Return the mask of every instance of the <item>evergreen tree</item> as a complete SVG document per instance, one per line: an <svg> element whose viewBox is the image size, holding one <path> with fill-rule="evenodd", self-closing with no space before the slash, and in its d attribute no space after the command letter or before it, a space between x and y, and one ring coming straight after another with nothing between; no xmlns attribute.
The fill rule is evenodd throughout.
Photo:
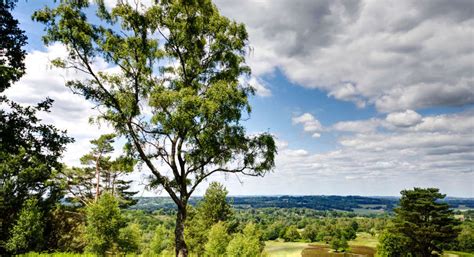
<svg viewBox="0 0 474 257"><path fill-rule="evenodd" d="M86 251L100 255L105 255L106 251L114 252L118 250L118 246L120 229L124 227L125 224L120 210L118 201L109 193L105 192L99 197L98 202L93 203L86 207L86 221L87 223L85 233L86 247Z"/></svg>
<svg viewBox="0 0 474 257"><path fill-rule="evenodd" d="M130 185L132 181L127 181L123 179L124 175L132 172L136 161L132 158L128 156L122 156L112 159L110 155L114 150L113 146L115 134L105 134L94 140L91 140L92 147L91 152L81 157L81 163L89 166L82 168L75 167L62 169L63 179L66 187L73 201L79 202L84 206L96 201L102 192L108 192L116 197L119 201L122 208L135 204L137 200L132 197L137 193L130 190Z"/></svg>
<svg viewBox="0 0 474 257"><path fill-rule="evenodd" d="M394 234L395 238L406 238L406 242L403 246L405 252L417 257L427 257L440 255L443 251L443 247L455 240L459 232L458 226L459 222L454 218L453 213L448 204L440 201L446 196L442 194L435 188L429 188L425 189L419 188L415 188L412 190L405 190L401 191L401 196L399 207L395 209L396 216L393 221L393 227L389 232ZM394 241L386 239L390 242Z"/></svg>
<svg viewBox="0 0 474 257"><path fill-rule="evenodd" d="M209 231L207 243L205 245L205 250L206 256L212 256L210 257L219 256L225 256L226 250L230 240L230 237L227 231L227 228L225 224L221 222L217 222L219 223L214 224Z"/></svg>
<svg viewBox="0 0 474 257"><path fill-rule="evenodd" d="M14 226L11 231L11 235L6 245L7 250L11 252L19 253L23 253L30 250L41 250L42 242L44 240L43 235L44 224L43 223L43 215L41 211L38 206L38 200L33 198L26 200L24 205L20 212L19 216Z"/></svg>
<svg viewBox="0 0 474 257"><path fill-rule="evenodd" d="M232 208L226 199L228 192L223 185L217 182L212 182L206 190L202 200L198 203L194 213L191 209L189 212L190 216L187 222L187 227L185 231L185 234L188 241L189 250L195 254L199 255L203 253L208 237L209 229L215 224L219 222L226 222L233 216Z"/></svg>
<svg viewBox="0 0 474 257"><path fill-rule="evenodd" d="M203 220L208 228L209 227L219 222L219 221L223 222L229 220L233 214L231 205L227 201L226 197L227 197L228 192L225 187L221 184L217 182L212 182L207 189L203 197L202 201L198 202L197 211L199 218Z"/></svg>

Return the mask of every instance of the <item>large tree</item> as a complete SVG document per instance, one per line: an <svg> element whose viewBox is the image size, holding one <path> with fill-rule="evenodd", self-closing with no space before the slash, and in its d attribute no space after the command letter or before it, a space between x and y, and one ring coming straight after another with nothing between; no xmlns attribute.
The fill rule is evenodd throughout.
<svg viewBox="0 0 474 257"><path fill-rule="evenodd" d="M412 190L405 190L401 191L401 196L399 207L395 209L396 216L393 221L393 225L388 231L394 235L386 235L381 238L381 245L380 249L384 249L385 256L400 256L394 253L389 249L403 249L404 255L409 254L416 257L422 257L439 256L442 252L444 247L455 240L459 232L458 226L460 222L455 219L451 209L448 204L440 201L446 197L435 188L415 188Z"/></svg>
<svg viewBox="0 0 474 257"><path fill-rule="evenodd" d="M209 0L163 0L149 8L120 1L110 11L101 0L97 0L96 17L102 21L95 24L89 21L85 11L89 6L89 1L63 1L54 9L46 8L35 13L34 18L47 26L46 43L60 42L66 45L69 52L68 58L54 61L55 65L65 68L73 68L88 75L88 80L70 81L66 85L97 105L102 112L97 118L113 126L117 134L126 137L137 156L153 175L150 179L149 187L163 187L177 205L177 212L175 234L176 256L187 256L188 252L183 234L186 217L188 200L201 182L216 172L233 173L261 176L273 168L276 149L273 137L267 133L248 135L241 123L242 116L251 111L248 98L255 90L249 85L240 81L251 73L249 67L244 64L247 45L247 35L244 25L232 21L220 15L215 5ZM100 57L114 68L114 72L96 70L93 62Z"/></svg>

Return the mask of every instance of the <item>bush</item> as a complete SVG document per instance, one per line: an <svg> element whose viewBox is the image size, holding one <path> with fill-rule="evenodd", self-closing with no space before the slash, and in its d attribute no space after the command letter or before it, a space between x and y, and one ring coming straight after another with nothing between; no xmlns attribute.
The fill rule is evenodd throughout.
<svg viewBox="0 0 474 257"><path fill-rule="evenodd" d="M28 250L29 249L35 249L35 247L40 245L43 239L43 217L42 213L37 205L39 200L32 198L25 201L24 205L20 212L19 216L16 223L12 229L10 238L6 244L6 249L11 252L20 253Z"/></svg>
<svg viewBox="0 0 474 257"><path fill-rule="evenodd" d="M230 239L230 237L227 232L227 229L224 223L220 222L219 222L214 225L211 228L208 234L208 240L205 246L206 255L211 256L224 256L226 252L226 249L229 243Z"/></svg>
<svg viewBox="0 0 474 257"><path fill-rule="evenodd" d="M97 203L90 204L86 209L86 223L85 240L87 245L85 250L88 252L104 255L108 251L117 251L120 228L124 227L124 223L117 199L109 193L103 193Z"/></svg>
<svg viewBox="0 0 474 257"><path fill-rule="evenodd" d="M256 229L255 225L249 222L244 229L243 233L236 234L234 238L230 241L228 246L226 250L229 257L253 257L260 256L264 246L260 242L260 238Z"/></svg>

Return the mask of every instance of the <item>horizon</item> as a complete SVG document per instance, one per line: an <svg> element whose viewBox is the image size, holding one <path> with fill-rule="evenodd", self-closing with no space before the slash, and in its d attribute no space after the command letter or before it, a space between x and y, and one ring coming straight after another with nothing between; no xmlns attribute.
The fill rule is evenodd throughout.
<svg viewBox="0 0 474 257"><path fill-rule="evenodd" d="M286 197L284 196L291 197L299 197L318 196L329 196L348 197L352 197L352 196L368 198L399 198L402 196L386 195L229 195L225 196L228 198L235 197ZM474 200L474 197L464 197L445 195L447 196L443 199L449 198L454 199L465 199ZM133 196L136 198L171 198L168 196ZM202 195L194 195L190 198L197 197L201 198L204 196Z"/></svg>

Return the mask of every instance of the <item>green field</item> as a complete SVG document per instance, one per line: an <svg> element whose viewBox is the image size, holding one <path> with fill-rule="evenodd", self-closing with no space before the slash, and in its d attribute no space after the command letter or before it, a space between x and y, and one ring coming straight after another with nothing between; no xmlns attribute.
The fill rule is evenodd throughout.
<svg viewBox="0 0 474 257"><path fill-rule="evenodd" d="M271 241L267 241L265 248L265 256L272 257L301 257L303 249L307 249L310 247L310 243L299 242L293 242ZM370 247L375 249L377 245L377 238L367 233L358 233L357 238L349 242L350 247L363 246ZM468 253L452 251L446 251L443 256L446 257L474 257L474 253ZM313 245L320 245L317 243L311 243Z"/></svg>
<svg viewBox="0 0 474 257"><path fill-rule="evenodd" d="M301 254L302 250L308 246L308 243L298 242L288 242L272 241L268 241L266 242L265 243L265 250L264 252L270 257L301 257Z"/></svg>

